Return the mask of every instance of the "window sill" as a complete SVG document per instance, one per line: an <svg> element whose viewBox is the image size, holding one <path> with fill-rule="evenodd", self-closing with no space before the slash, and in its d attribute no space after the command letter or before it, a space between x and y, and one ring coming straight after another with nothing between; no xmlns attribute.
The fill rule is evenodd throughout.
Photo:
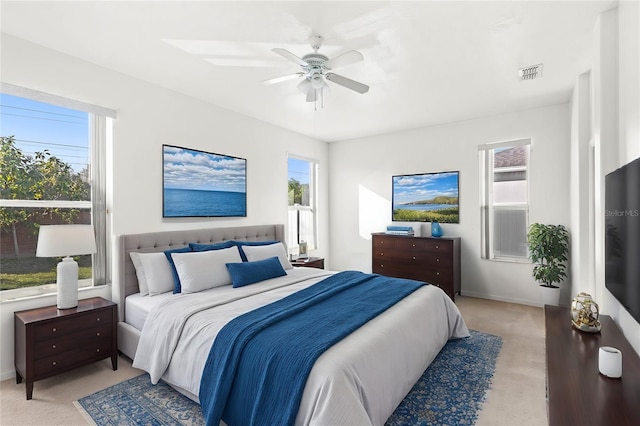
<svg viewBox="0 0 640 426"><path fill-rule="evenodd" d="M516 263L527 264L531 264L531 263L530 259L526 258L504 257L493 257L495 258L487 259L482 259L485 260L493 261L497 262Z"/></svg>
<svg viewBox="0 0 640 426"><path fill-rule="evenodd" d="M46 285L7 290L0 292L0 303L5 303L42 298L50 296L55 296L57 292L57 284L48 284ZM104 286L92 286L92 279L85 279L83 280L79 280L79 295L83 292Z"/></svg>

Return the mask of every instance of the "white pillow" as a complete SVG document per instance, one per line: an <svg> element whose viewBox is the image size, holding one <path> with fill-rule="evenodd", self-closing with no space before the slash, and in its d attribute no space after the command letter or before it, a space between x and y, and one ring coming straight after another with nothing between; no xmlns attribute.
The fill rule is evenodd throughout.
<svg viewBox="0 0 640 426"><path fill-rule="evenodd" d="M146 278L143 267L141 257L140 258L141 253L135 252L130 252L130 257L135 268L139 286L140 294L141 296L145 296L149 294Z"/></svg>
<svg viewBox="0 0 640 426"><path fill-rule="evenodd" d="M163 251L156 253L138 253L143 269L149 296L165 293L169 291L173 291L174 287L173 273L170 264Z"/></svg>
<svg viewBox="0 0 640 426"><path fill-rule="evenodd" d="M201 252L177 253L171 254L177 272L180 279L182 293L193 293L212 288L232 284L232 279L226 267L226 263L241 263L242 261L237 247L236 246L225 249L213 250Z"/></svg>
<svg viewBox="0 0 640 426"><path fill-rule="evenodd" d="M283 244L280 242L273 244L256 246L244 245L241 247L248 261L254 261L261 260L276 256L278 257L282 265L285 270L294 268L288 261L286 251Z"/></svg>

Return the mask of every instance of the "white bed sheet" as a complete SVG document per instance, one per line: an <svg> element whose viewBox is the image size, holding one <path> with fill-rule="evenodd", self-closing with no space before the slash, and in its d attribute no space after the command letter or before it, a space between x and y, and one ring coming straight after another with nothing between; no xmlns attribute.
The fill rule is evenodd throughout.
<svg viewBox="0 0 640 426"><path fill-rule="evenodd" d="M329 349L315 363L304 390L296 424L382 425L449 339L468 336L468 330L456 306L444 292L435 286L424 286ZM133 365L149 372L154 382L161 378L197 402L201 374L212 342L219 330L234 317L281 298L321 280L328 275L323 271L306 268L297 268L289 271L288 276L271 280L238 289L224 287L188 297L174 298L159 305L147 318ZM180 313L189 319L181 324L169 322ZM190 308L194 304L219 306L196 313L201 308Z"/></svg>
<svg viewBox="0 0 640 426"><path fill-rule="evenodd" d="M141 296L140 293L135 293L126 297L125 302L125 309L126 315L125 322L141 331L149 313L157 306L163 303L167 300L176 297L172 292L168 292L157 295L151 296Z"/></svg>

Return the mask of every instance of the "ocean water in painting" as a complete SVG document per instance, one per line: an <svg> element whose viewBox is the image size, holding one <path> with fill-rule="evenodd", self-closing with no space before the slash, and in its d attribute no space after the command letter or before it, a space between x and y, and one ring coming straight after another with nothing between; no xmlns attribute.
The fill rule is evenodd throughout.
<svg viewBox="0 0 640 426"><path fill-rule="evenodd" d="M163 201L164 217L197 217L246 216L246 192L236 192L205 190L179 189L171 189L165 188Z"/></svg>

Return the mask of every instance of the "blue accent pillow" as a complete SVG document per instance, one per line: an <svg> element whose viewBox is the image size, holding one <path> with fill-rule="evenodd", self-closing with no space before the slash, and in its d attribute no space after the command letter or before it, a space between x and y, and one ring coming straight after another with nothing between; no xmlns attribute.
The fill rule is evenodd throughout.
<svg viewBox="0 0 640 426"><path fill-rule="evenodd" d="M226 266L232 279L233 287L235 288L259 282L265 280L287 275L278 257L273 257L253 262L231 263L226 263Z"/></svg>
<svg viewBox="0 0 640 426"><path fill-rule="evenodd" d="M247 262L248 260L242 248L243 245L248 246L255 246L270 245L278 243L279 241L272 240L264 241L240 241L234 240L231 242L238 246L241 258L242 258L243 262Z"/></svg>
<svg viewBox="0 0 640 426"><path fill-rule="evenodd" d="M219 243L189 243L189 246L193 252L198 252L230 248L236 245L233 241L226 241Z"/></svg>
<svg viewBox="0 0 640 426"><path fill-rule="evenodd" d="M172 271L174 283L174 294L181 293L181 286L179 277L176 269L174 263L173 259L171 256L172 253L181 253L192 252L191 248L189 246L181 248L168 250L164 251L164 253L168 260L170 264Z"/></svg>

